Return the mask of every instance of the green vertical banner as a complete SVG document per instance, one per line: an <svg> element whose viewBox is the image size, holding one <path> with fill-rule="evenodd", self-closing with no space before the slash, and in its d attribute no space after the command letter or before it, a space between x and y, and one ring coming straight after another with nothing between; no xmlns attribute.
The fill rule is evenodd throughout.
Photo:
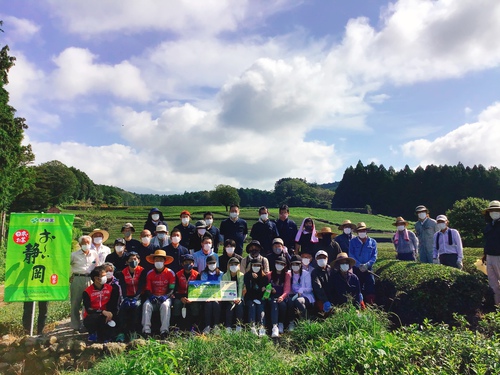
<svg viewBox="0 0 500 375"><path fill-rule="evenodd" d="M70 259L72 248L72 230L74 218L74 214L20 213L11 213L7 246L5 292L4 298L6 302L48 301L67 300L69 295Z"/></svg>

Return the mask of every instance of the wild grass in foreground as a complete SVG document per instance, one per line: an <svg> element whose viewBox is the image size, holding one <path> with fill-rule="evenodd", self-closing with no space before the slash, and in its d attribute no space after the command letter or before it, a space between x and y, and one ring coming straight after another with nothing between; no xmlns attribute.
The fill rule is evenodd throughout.
<svg viewBox="0 0 500 375"><path fill-rule="evenodd" d="M499 374L500 339L496 336L488 336L468 329L464 320L460 318L458 326L451 328L445 325L434 325L427 322L393 331L389 331L389 321L383 312L371 308L361 312L350 306L337 309L336 313L325 321L301 322L293 333L282 336L277 344L267 337L259 338L247 332L240 334L229 334L222 330L219 335L174 338L166 344L150 340L145 346L119 356L104 359L91 370L95 375L143 374L354 374Z"/></svg>

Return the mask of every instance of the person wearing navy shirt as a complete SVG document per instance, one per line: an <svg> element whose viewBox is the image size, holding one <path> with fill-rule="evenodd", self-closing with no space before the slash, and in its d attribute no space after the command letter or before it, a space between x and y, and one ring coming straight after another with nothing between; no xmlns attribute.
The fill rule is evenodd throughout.
<svg viewBox="0 0 500 375"><path fill-rule="evenodd" d="M126 224L122 226L121 231L126 242L126 252L137 252L137 249L139 249L141 245L141 242L137 240L132 238L133 234L134 232L135 234L135 229L132 223L126 223Z"/></svg>
<svg viewBox="0 0 500 375"><path fill-rule="evenodd" d="M343 222L338 228L338 229L343 232L335 238L335 240L339 245L342 251L343 252L348 253L349 251L349 244L353 237L352 231L356 229L356 225L351 222L350 220L344 220Z"/></svg>
<svg viewBox="0 0 500 375"><path fill-rule="evenodd" d="M296 224L293 220L289 219L289 207L286 205L282 205L279 209L279 220L274 221L276 225L280 238L283 239L284 243L288 250L289 254L293 254L295 250L295 238L297 234L298 229Z"/></svg>
<svg viewBox="0 0 500 375"><path fill-rule="evenodd" d="M176 228L174 228L171 234L171 242L165 249L167 255L172 256L173 260L169 267L171 269L176 273L182 269L182 262L183 256L189 254L189 250L180 244L182 237L180 231Z"/></svg>
<svg viewBox="0 0 500 375"><path fill-rule="evenodd" d="M145 229L140 233L141 243L141 247L137 251L141 259L146 259L146 257L154 253L155 250L153 244L151 243L152 235L150 231ZM153 269L154 269L154 265L148 262L143 262L142 266L144 267L146 273Z"/></svg>
<svg viewBox="0 0 500 375"><path fill-rule="evenodd" d="M235 253L241 256L243 252L243 244L248 232L247 222L239 217L239 206L235 204L230 206L230 216L227 220L222 221L220 229L220 234L223 236L224 240L231 239L235 241L236 245Z"/></svg>
<svg viewBox="0 0 500 375"><path fill-rule="evenodd" d="M181 242L180 244L184 247L188 248L191 234L195 231L196 231L196 227L192 224L190 223L191 217L190 212L186 210L183 210L180 214L181 223L174 227L175 228L179 230L181 234Z"/></svg>
<svg viewBox="0 0 500 375"><path fill-rule="evenodd" d="M278 229L277 231L276 225L273 221L269 220L269 213L267 207L263 206L259 208L259 218L258 222L253 225L250 235L252 238L252 240L256 240L260 242L264 250L262 255L266 255L272 252L273 240L279 236Z"/></svg>
<svg viewBox="0 0 500 375"><path fill-rule="evenodd" d="M168 232L168 225L161 211L157 208L152 208L149 213L148 216L146 223L145 221L144 229L146 229L150 231L150 233L155 233L156 231L156 226L159 225L165 225Z"/></svg>
<svg viewBox="0 0 500 375"><path fill-rule="evenodd" d="M114 252L106 256L105 261L113 264L115 268L116 272L122 271L123 269L127 267L127 257L125 253L126 241L122 238L117 238L114 243Z"/></svg>
<svg viewBox="0 0 500 375"><path fill-rule="evenodd" d="M207 226L206 229L207 233L208 232L212 235L213 239L213 244L214 252L218 254L218 250L220 241L220 230L216 227L213 224L214 221L212 212L207 212L205 213L204 214L204 220Z"/></svg>

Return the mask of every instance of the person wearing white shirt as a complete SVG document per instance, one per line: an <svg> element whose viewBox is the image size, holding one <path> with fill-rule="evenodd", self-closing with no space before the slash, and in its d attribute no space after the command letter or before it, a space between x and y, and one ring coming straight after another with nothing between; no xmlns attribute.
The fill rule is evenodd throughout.
<svg viewBox="0 0 500 375"><path fill-rule="evenodd" d="M433 263L438 263L438 259L440 264L457 268L461 270L463 267L462 261L463 257L463 248L461 238L459 233L456 229L448 228L449 222L445 215L438 215L436 219L438 228L439 231L434 235L433 257Z"/></svg>
<svg viewBox="0 0 500 375"><path fill-rule="evenodd" d="M91 249L92 238L89 236L81 236L78 241L81 248L71 254L70 263L71 268L70 287L71 315L71 327L75 330L81 330L80 311L82 303L82 296L83 292L92 282L90 277L90 273L96 266L100 265L99 257L96 251Z"/></svg>
<svg viewBox="0 0 500 375"><path fill-rule="evenodd" d="M91 248L96 251L99 257L100 265L104 263L107 256L111 253L111 249L107 246L103 244L109 239L109 234L107 231L99 229L94 229L89 235L92 239L92 244Z"/></svg>

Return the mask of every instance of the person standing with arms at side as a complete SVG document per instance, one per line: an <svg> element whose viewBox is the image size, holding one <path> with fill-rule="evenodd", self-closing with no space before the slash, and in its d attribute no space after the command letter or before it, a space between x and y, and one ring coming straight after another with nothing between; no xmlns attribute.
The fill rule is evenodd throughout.
<svg viewBox="0 0 500 375"><path fill-rule="evenodd" d="M418 247L418 240L416 236L413 232L407 230L408 222L404 220L402 216L396 218L396 221L392 224L398 228L392 240L396 251L396 259L406 261L416 261L417 257Z"/></svg>
<svg viewBox="0 0 500 375"><path fill-rule="evenodd" d="M109 239L109 234L107 231L99 229L94 229L89 235L92 239L91 249L95 250L99 257L99 264L103 264L107 256L111 253L111 249L107 246L103 244Z"/></svg>
<svg viewBox="0 0 500 375"><path fill-rule="evenodd" d="M349 249L349 244L353 237L352 231L356 229L356 225L354 224L349 220L344 220L343 222L338 228L338 229L343 232L335 238L336 241L339 245L342 251L343 252L348 253Z"/></svg>
<svg viewBox="0 0 500 375"><path fill-rule="evenodd" d="M230 209L229 218L221 222L220 233L224 240L231 239L235 241L236 245L235 253L241 256L243 252L243 244L248 233L247 222L239 217L239 206L235 204L231 204Z"/></svg>
<svg viewBox="0 0 500 375"><path fill-rule="evenodd" d="M371 272L373 264L376 262L378 253L376 241L367 235L368 228L364 222L359 222L356 227L357 237L353 238L351 241L348 255L356 261L353 271L359 279L361 288L365 302L372 305L375 301L375 280L373 275Z"/></svg>
<svg viewBox="0 0 500 375"><path fill-rule="evenodd" d="M483 211L487 224L484 230L484 250L483 263L486 263L488 280L490 286L494 293L494 297L495 305L500 306L500 201L495 200L490 202L488 207Z"/></svg>
<svg viewBox="0 0 500 375"><path fill-rule="evenodd" d="M207 212L205 213L204 214L204 220L207 226L206 229L207 233L208 232L212 235L213 239L213 245L214 251L217 255L220 241L220 230L216 227L213 225L214 221L213 214L212 212Z"/></svg>
<svg viewBox="0 0 500 375"><path fill-rule="evenodd" d="M293 255L295 252L295 238L297 234L298 230L296 223L293 220L289 219L289 207L286 205L282 205L279 209L279 219L274 221L276 225L279 234L279 238L283 239L285 245L288 250L289 255Z"/></svg>
<svg viewBox="0 0 500 375"><path fill-rule="evenodd" d="M168 225L164 217L162 212L157 208L152 208L149 213L148 216L146 223L145 221L144 229L149 231L152 234L156 232L156 227L159 225L163 225L165 226L167 231L168 231Z"/></svg>
<svg viewBox="0 0 500 375"><path fill-rule="evenodd" d="M70 278L71 326L75 331L82 331L80 316L80 310L82 303L82 296L85 289L92 284L92 280L90 276L91 271L97 266L100 265L99 257L96 251L91 249L92 238L89 236L81 236L78 241L80 245L80 249L72 253L70 262L72 275Z"/></svg>
<svg viewBox="0 0 500 375"><path fill-rule="evenodd" d="M182 269L182 262L183 256L189 253L188 249L180 245L181 239L181 234L178 229L174 228L171 234L171 243L165 248L166 254L172 257L173 259L172 263L168 267L175 273Z"/></svg>
<svg viewBox="0 0 500 375"><path fill-rule="evenodd" d="M433 245L434 234L438 231L437 224L435 220L429 217L429 210L423 205L418 205L415 210L418 220L415 225L415 232L419 242L418 246L419 258L421 263L433 263Z"/></svg>
<svg viewBox="0 0 500 375"><path fill-rule="evenodd" d="M279 236L275 223L269 219L269 212L267 207L263 206L259 208L259 220L252 227L250 235L252 238L252 240L256 240L260 242L264 250L262 255L266 255L272 252L273 240Z"/></svg>
<svg viewBox="0 0 500 375"><path fill-rule="evenodd" d="M126 251L127 253L132 252L137 252L141 245L141 242L133 238L132 237L135 232L135 229L132 223L126 223L126 224L122 226L121 231L126 242Z"/></svg>
<svg viewBox="0 0 500 375"><path fill-rule="evenodd" d="M456 229L448 228L449 222L445 215L438 215L436 219L439 232L435 233L434 238L433 258L433 262L442 264L446 266L457 268L461 270L463 267L462 261L463 257L463 248L461 238L459 233Z"/></svg>
<svg viewBox="0 0 500 375"><path fill-rule="evenodd" d="M152 238L152 235L150 231L145 229L140 233L141 242L141 246L137 252L141 259L143 259L143 264L141 264L145 270L146 273L155 268L151 263L144 261L148 255L153 254L155 250L151 242Z"/></svg>

